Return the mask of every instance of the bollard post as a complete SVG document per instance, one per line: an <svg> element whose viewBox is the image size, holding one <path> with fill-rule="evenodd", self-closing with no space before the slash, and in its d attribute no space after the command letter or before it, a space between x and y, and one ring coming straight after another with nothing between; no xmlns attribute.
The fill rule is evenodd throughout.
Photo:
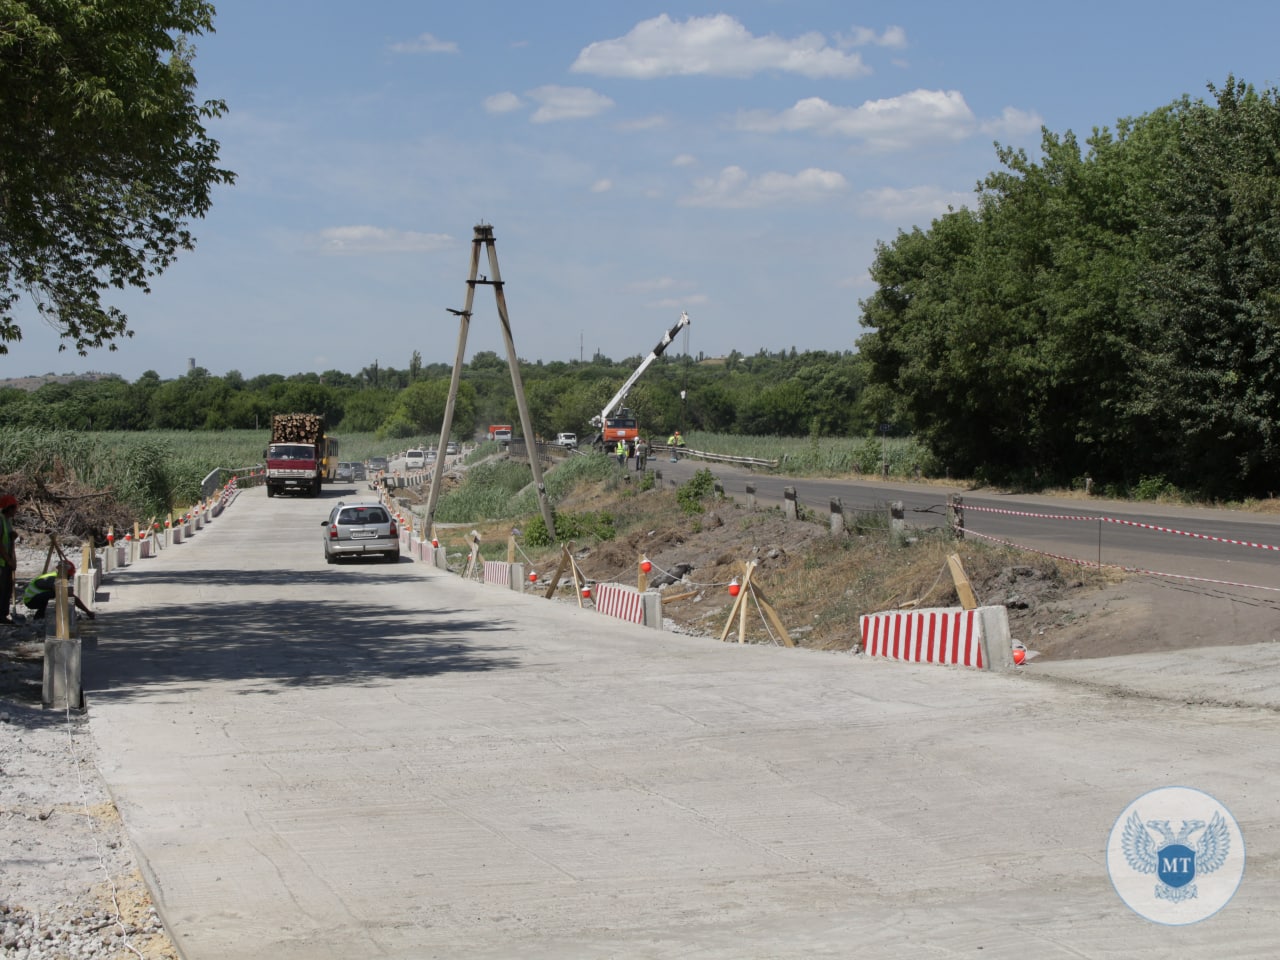
<svg viewBox="0 0 1280 960"><path fill-rule="evenodd" d="M793 521L798 519L798 511L797 492L795 487L791 486L784 487L784 515L787 520Z"/></svg>
<svg viewBox="0 0 1280 960"><path fill-rule="evenodd" d="M509 568L509 586L512 591L520 592L524 593L525 580L524 563L510 563Z"/></svg>
<svg viewBox="0 0 1280 960"><path fill-rule="evenodd" d="M890 518L892 539L896 542L901 542L905 537L905 510L902 501L893 501L890 506Z"/></svg>
<svg viewBox="0 0 1280 960"><path fill-rule="evenodd" d="M842 499L838 497L833 497L830 501L830 532L832 536L840 536L844 534L845 526Z"/></svg>
<svg viewBox="0 0 1280 960"><path fill-rule="evenodd" d="M965 523L964 519L963 498L957 495L949 495L947 504L949 524L956 539L960 540L964 539L964 531Z"/></svg>
<svg viewBox="0 0 1280 960"><path fill-rule="evenodd" d="M748 511L756 511L756 486L754 482L745 483L746 504Z"/></svg>

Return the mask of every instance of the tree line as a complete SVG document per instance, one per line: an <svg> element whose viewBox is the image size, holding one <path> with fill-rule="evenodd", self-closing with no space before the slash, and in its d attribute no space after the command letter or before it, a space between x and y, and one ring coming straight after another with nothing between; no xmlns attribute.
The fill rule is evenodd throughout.
<svg viewBox="0 0 1280 960"><path fill-rule="evenodd" d="M383 437L406 438L440 433L450 383L451 365L422 363L416 351L409 367L402 370L371 365L352 375L339 371L246 378L234 370L220 377L198 366L181 377L163 380L152 370L132 382L113 375L44 384L34 391L0 387L0 421L16 426L97 431L267 429L274 413L321 412L334 432L374 433ZM856 436L874 431L876 421L859 401L865 379L863 360L854 352L792 350L712 358L668 354L654 362L630 391L624 404L637 416L642 433L664 441L673 430L785 436ZM617 361L599 355L588 361L521 361L521 373L536 434L546 438L566 430L590 437L592 420L642 361L640 355ZM466 438L483 432L488 423L520 423L506 358L481 350L464 366L454 410L453 437Z"/></svg>
<svg viewBox="0 0 1280 960"><path fill-rule="evenodd" d="M879 246L871 273L878 290L863 304L865 333L857 342L867 366L867 403L914 433L953 474L1027 486L1079 484L1085 476L1130 487L1156 480L1214 499L1269 495L1280 489L1280 111L1276 89L1261 92L1230 76L1209 102L1185 97L1141 117L1093 131L1083 147L1073 134L1042 133L1041 160L996 146L1002 168L980 182L975 209L959 209Z"/></svg>

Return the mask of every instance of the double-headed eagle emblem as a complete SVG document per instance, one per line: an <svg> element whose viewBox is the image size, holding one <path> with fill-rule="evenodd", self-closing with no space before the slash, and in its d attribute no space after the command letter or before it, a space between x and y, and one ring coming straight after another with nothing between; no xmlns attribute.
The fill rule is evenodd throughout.
<svg viewBox="0 0 1280 960"><path fill-rule="evenodd" d="M1229 828L1221 813L1215 812L1207 827L1203 820L1184 820L1176 836L1167 820L1150 820L1144 824L1136 809L1125 823L1122 840L1124 855L1131 868L1142 874L1156 874L1158 881L1154 893L1156 898L1176 903L1198 897L1193 881L1198 874L1209 874L1220 868L1227 858L1230 846ZM1192 837L1199 832L1199 838L1193 844Z"/></svg>

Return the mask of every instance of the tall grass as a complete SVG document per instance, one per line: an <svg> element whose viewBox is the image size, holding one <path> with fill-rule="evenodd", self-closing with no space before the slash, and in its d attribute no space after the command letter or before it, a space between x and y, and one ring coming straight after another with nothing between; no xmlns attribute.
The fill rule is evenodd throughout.
<svg viewBox="0 0 1280 960"><path fill-rule="evenodd" d="M468 469L462 485L439 499L435 520L445 523L463 523L524 517L540 513L537 491L532 486L532 470L527 464L514 461L499 461L479 464ZM548 497L553 504L561 499L582 480L607 482L617 478L619 471L614 459L601 453L570 457L544 473L544 481Z"/></svg>
<svg viewBox="0 0 1280 960"><path fill-rule="evenodd" d="M5 473L21 475L33 487L52 481L72 480L96 491L110 491L139 519L162 515L200 501L202 480L216 469L238 470L260 463L270 434L264 430L110 432L50 431L32 428L0 428L0 464ZM397 450L396 441L379 440L371 433L339 436L342 460L353 460Z"/></svg>

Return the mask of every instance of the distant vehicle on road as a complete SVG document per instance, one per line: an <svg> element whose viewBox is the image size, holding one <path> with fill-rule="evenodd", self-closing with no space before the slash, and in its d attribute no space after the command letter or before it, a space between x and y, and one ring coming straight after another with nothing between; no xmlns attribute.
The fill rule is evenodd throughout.
<svg viewBox="0 0 1280 960"><path fill-rule="evenodd" d="M370 473L386 472L389 468L389 462L387 458L383 456L376 456L368 458L367 466Z"/></svg>
<svg viewBox="0 0 1280 960"><path fill-rule="evenodd" d="M576 449L578 445L578 440L576 434L571 432L560 432L557 436L554 444L569 449Z"/></svg>
<svg viewBox="0 0 1280 960"><path fill-rule="evenodd" d="M455 456L460 452L458 442L449 441L446 446L446 456Z"/></svg>
<svg viewBox="0 0 1280 960"><path fill-rule="evenodd" d="M329 563L336 563L341 557L379 555L389 562L397 562L399 558L399 533L395 521L380 502L345 503L341 502L335 506L326 520L322 521L325 560Z"/></svg>
<svg viewBox="0 0 1280 960"><path fill-rule="evenodd" d="M339 462L335 472L335 481L353 481L355 478L355 464L350 462Z"/></svg>
<svg viewBox="0 0 1280 960"><path fill-rule="evenodd" d="M424 451L420 449L406 451L404 459L406 469L420 469L424 467L426 463L426 455Z"/></svg>
<svg viewBox="0 0 1280 960"><path fill-rule="evenodd" d="M367 476L365 464L361 462L352 462L352 479L356 481L363 481L367 479Z"/></svg>

